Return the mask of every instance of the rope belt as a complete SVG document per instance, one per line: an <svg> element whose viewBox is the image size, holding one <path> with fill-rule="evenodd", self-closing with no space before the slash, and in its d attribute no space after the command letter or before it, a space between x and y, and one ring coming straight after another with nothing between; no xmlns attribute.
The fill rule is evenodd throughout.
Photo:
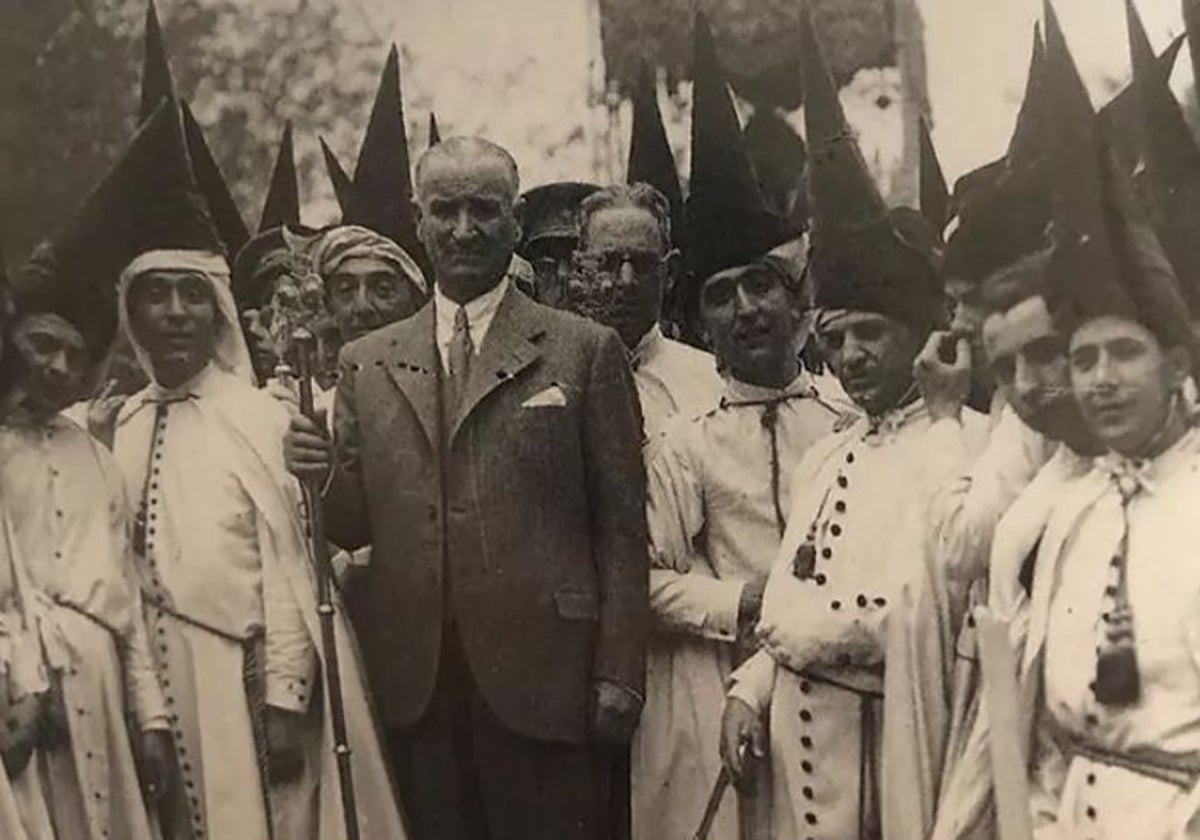
<svg viewBox="0 0 1200 840"><path fill-rule="evenodd" d="M1056 726L1052 734L1056 744L1068 759L1079 757L1107 766L1127 771L1171 785L1182 790L1191 790L1200 780L1200 757L1195 754L1183 755L1174 755L1151 749L1141 749L1124 752L1119 752L1085 742Z"/></svg>
<svg viewBox="0 0 1200 840"><path fill-rule="evenodd" d="M243 652L243 679L255 747L256 759L262 783L264 809L267 816L268 833L273 836L273 825L271 820L269 747L266 728L267 713L265 675L264 628L258 627L243 638L174 609L153 593L143 590L143 597L146 604L183 624L203 631L240 647Z"/></svg>
<svg viewBox="0 0 1200 840"><path fill-rule="evenodd" d="M859 700L859 726L860 738L858 836L859 840L872 840L881 836L880 795L876 754L879 750L881 722L874 704L885 697L881 689L863 686L857 686L824 673L808 669L801 672L802 677L817 683L827 685L856 695ZM878 677L874 672L867 672L872 683Z"/></svg>

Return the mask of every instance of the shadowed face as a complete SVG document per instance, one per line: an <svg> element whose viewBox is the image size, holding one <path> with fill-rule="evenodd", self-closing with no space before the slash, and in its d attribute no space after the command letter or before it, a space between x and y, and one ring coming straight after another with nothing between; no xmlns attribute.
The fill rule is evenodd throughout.
<svg viewBox="0 0 1200 840"><path fill-rule="evenodd" d="M808 315L796 296L790 292L778 272L760 263L720 272L708 278L702 286L700 300L701 317L719 364L737 378L748 383L782 388L798 374L798 348L803 343Z"/></svg>
<svg viewBox="0 0 1200 840"><path fill-rule="evenodd" d="M1072 393L1066 338L1057 329L1042 297L1034 295L1003 311L990 315L983 325L983 343L992 374L1016 413L1031 428L1055 440L1064 441L1078 451L1089 438Z"/></svg>
<svg viewBox="0 0 1200 840"><path fill-rule="evenodd" d="M819 322L818 335L823 353L847 394L860 408L870 415L879 415L897 406L913 384L912 366L924 337L901 322L876 313L855 311L842 311L827 315Z"/></svg>
<svg viewBox="0 0 1200 840"><path fill-rule="evenodd" d="M586 245L577 256L578 271L572 272L567 284L565 306L616 330L628 348L633 349L659 319L668 270L668 253L657 221L651 213L639 207L618 206L601 209L590 216L585 237Z"/></svg>
<svg viewBox="0 0 1200 840"><path fill-rule="evenodd" d="M433 264L438 282L446 294L462 303L494 288L506 273L521 232L518 216L517 189L512 173L503 160L485 149L467 147L430 155L419 169L418 191L418 232Z"/></svg>
<svg viewBox="0 0 1200 840"><path fill-rule="evenodd" d="M81 397L87 368L87 355L85 341L76 328L60 316L42 313L26 316L19 321L13 335L15 351L21 359L21 374L19 383L25 395L24 404L35 416L47 417L69 406Z"/></svg>
<svg viewBox="0 0 1200 840"><path fill-rule="evenodd" d="M399 275L393 266L378 258L365 256L346 259L338 267L336 272L325 278L330 312L334 319L342 342L349 342L372 330L403 319L415 313L422 301L418 291L406 278Z"/></svg>
<svg viewBox="0 0 1200 840"><path fill-rule="evenodd" d="M135 340L147 351L158 382L167 387L174 387L185 383L201 371L213 358L216 346L219 321L214 293L207 279L193 272L160 270L148 272L134 279L129 289L128 300L130 323Z"/></svg>
<svg viewBox="0 0 1200 840"><path fill-rule="evenodd" d="M1087 424L1096 438L1111 450L1130 456L1140 456L1150 448L1167 425L1176 402L1176 397L1188 372L1187 354L1180 348L1165 349L1152 332L1140 324L1127 319L1105 316L1088 321L1076 329L1070 340L1070 365L1073 390Z"/></svg>

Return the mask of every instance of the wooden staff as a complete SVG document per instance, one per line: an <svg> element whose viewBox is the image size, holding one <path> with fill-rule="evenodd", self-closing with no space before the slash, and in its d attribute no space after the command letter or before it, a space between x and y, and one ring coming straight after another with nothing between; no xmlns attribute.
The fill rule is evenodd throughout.
<svg viewBox="0 0 1200 840"><path fill-rule="evenodd" d="M306 478L302 483L303 494L309 518L310 549L316 566L317 597L325 680L329 700L335 752L347 840L359 840L360 836L352 772L351 753L347 736L344 704L336 646L332 589L332 566L324 525L320 481ZM316 338L308 329L300 328L293 333L292 342L296 357L301 412L314 422L322 423L314 408L313 391L313 375Z"/></svg>

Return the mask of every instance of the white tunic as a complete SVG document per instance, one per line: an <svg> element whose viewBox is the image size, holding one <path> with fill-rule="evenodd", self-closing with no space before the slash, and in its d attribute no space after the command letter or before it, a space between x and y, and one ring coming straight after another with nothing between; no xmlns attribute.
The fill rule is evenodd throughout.
<svg viewBox="0 0 1200 840"><path fill-rule="evenodd" d="M305 711L313 687L314 649L281 567L294 559L275 557L275 546L232 460L239 450L230 441L231 430L214 421L204 401L219 401L251 386L211 365L186 387L167 394L152 386L131 399L119 417L114 447L130 496L145 507L145 549L139 558L155 660L170 710L180 776L189 793L179 810L188 829L213 837L266 838L267 819L244 672L247 651L260 636L265 663L265 702L295 712ZM280 407L264 394L261 408L281 412L280 430L287 423Z"/></svg>
<svg viewBox="0 0 1200 840"><path fill-rule="evenodd" d="M1200 566L1195 559L1200 540L1194 506L1200 495L1200 433L1193 429L1167 451L1138 470L1142 489L1128 504L1128 594L1133 613L1136 650L1141 686L1140 698L1132 706L1120 708L1099 704L1090 689L1102 636L1107 587L1112 583L1110 565L1123 531L1120 497L1110 476L1111 458L1102 459L1088 475L1076 481L1055 510L1038 556L1039 571L1031 640L1044 639L1043 702L1039 714L1039 748L1035 781L1035 837L1040 838L1137 838L1200 837L1198 825L1184 826L1197 804L1185 805L1188 790L1063 746L1070 742L1151 765L1181 765L1200 775Z"/></svg>
<svg viewBox="0 0 1200 840"><path fill-rule="evenodd" d="M108 451L67 418L57 417L37 426L13 422L0 429L0 497L4 498L17 556L27 589L23 593L27 614L35 619L47 670L61 684L70 735L69 745L40 751L41 778L47 802L52 802L58 839L102 840L107 837L149 838L150 831L134 766L126 717L122 662L142 728L167 727L166 707L155 677L140 613L140 597L127 548L128 510L119 472Z"/></svg>
<svg viewBox="0 0 1200 840"><path fill-rule="evenodd" d="M664 336L657 323L643 337L631 354L631 366L642 412L645 436L648 441L659 435L673 416L694 417L711 408L719 397L723 383L716 370L716 362L712 355Z"/></svg>
<svg viewBox="0 0 1200 840"><path fill-rule="evenodd" d="M735 673L730 694L759 709L770 707L772 783L772 838L818 837L849 840L878 831L881 807L887 840L919 836L912 828L931 821L940 757L936 752L946 733L907 730L948 725L948 699L936 683L943 680L937 645L949 646L953 631L924 599L925 527L931 491L949 476L964 470L965 460L982 445L986 422L979 414L964 412L962 423L932 422L921 399L877 422L865 418L809 450L792 478L793 498L786 533L767 586L760 629L766 647ZM894 707L903 718L892 732L885 726L884 711ZM888 669L887 691L904 689L884 702L883 663ZM922 659L925 644L933 646L932 662ZM899 801L906 813L898 815L888 806ZM909 749L883 747L892 740ZM812 551L799 550L811 538Z"/></svg>
<svg viewBox="0 0 1200 840"><path fill-rule="evenodd" d="M703 414L671 423L649 460L648 518L652 543L651 608L655 629L649 644L646 704L635 748L635 838L686 836L697 827L720 766L718 743L725 679L736 659L737 613L743 587L765 580L782 536L776 509L788 510L791 471L810 445L829 434L842 412L820 399L808 376L802 374L786 388L770 390L729 379L720 403ZM714 840L739 837L738 812L731 794L710 834ZM772 485L772 447L764 413L774 413L779 480L778 500ZM750 814L741 815L743 836L767 836L755 832Z"/></svg>

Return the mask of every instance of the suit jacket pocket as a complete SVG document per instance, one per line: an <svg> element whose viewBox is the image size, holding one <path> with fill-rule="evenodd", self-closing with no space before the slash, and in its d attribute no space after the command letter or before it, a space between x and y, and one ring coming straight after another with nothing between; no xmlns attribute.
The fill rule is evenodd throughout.
<svg viewBox="0 0 1200 840"><path fill-rule="evenodd" d="M558 614L565 619L599 621L599 606L597 597L592 593L575 589L561 589L555 593L554 598Z"/></svg>

